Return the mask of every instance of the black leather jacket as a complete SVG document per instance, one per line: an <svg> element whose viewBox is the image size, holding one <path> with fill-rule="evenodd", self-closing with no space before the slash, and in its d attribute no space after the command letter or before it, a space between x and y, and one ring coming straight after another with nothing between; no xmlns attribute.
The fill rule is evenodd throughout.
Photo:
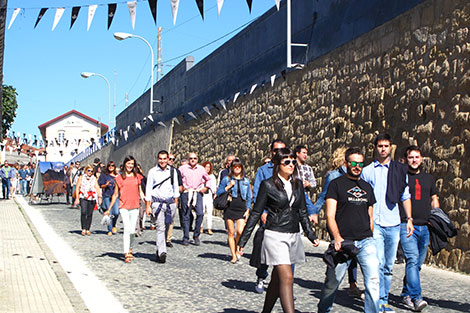
<svg viewBox="0 0 470 313"><path fill-rule="evenodd" d="M268 212L267 220L265 228L269 230L287 233L296 233L300 231L299 226L299 221L304 231L307 235L307 238L312 242L317 238L312 228L308 217L305 198L305 193L302 182L299 180L297 189L292 181L293 196L296 198L290 207L289 200L284 189L279 190L274 183L273 177L261 183L256 202L252 210L246 225L238 243L239 247L244 247L250 237L252 232L265 208Z"/></svg>

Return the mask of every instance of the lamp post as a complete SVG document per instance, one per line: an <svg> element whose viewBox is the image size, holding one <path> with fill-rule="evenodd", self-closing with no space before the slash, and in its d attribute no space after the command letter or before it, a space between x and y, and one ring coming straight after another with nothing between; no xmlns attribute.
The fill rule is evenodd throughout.
<svg viewBox="0 0 470 313"><path fill-rule="evenodd" d="M117 32L113 34L116 40L124 40L128 38L136 38L140 39L146 43L150 49L151 53L151 76L150 97L150 114L154 114L153 107L153 103L158 101L153 101L153 94L154 74L154 54L153 49L149 42L147 40L140 36L127 33Z"/></svg>
<svg viewBox="0 0 470 313"><path fill-rule="evenodd" d="M108 88L108 119L109 127L111 127L111 91L109 82L106 77L100 74L96 73L86 72L82 72L81 75L84 78L88 78L92 76L98 76L102 78L106 81ZM100 127L100 132L101 130L101 125Z"/></svg>

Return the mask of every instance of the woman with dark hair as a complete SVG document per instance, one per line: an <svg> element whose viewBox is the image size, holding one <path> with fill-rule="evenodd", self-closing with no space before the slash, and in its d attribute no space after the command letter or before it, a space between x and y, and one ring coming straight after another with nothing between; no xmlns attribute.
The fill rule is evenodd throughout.
<svg viewBox="0 0 470 313"><path fill-rule="evenodd" d="M124 234L123 238L125 259L125 263L129 263L134 259L132 249L135 238L135 227L139 212L140 203L140 199L144 199L144 195L141 186L142 176L137 173L135 159L131 156L126 156L123 162L121 174L115 178L115 189L111 200L110 207L112 207L119 197L119 209L124 226ZM110 213L109 209L104 214L108 214Z"/></svg>
<svg viewBox="0 0 470 313"><path fill-rule="evenodd" d="M110 161L107 165L106 169L101 174L98 179L98 183L102 189L102 193L103 199L102 201L103 205L103 209L110 212L111 223L108 226L108 236L110 236L117 233L116 223L119 216L119 212L118 201L116 201L112 207L110 207L111 199L114 193L115 185L115 179L118 175L114 161Z"/></svg>
<svg viewBox="0 0 470 313"><path fill-rule="evenodd" d="M272 265L273 269L262 312L270 312L279 297L284 312L293 313L294 309L292 264L305 262L305 254L299 230L299 221L307 237L317 247L319 242L312 228L308 218L303 185L297 176L296 157L289 148L280 148L273 159L273 176L261 183L257 199L238 244L238 252L241 254L264 210L268 212L261 254L261 260L263 264Z"/></svg>
<svg viewBox="0 0 470 313"><path fill-rule="evenodd" d="M217 192L218 196L227 191L230 191L232 200L230 201L229 206L224 212L224 220L225 220L228 233L228 242L232 257L231 263L236 264L238 261L240 256L236 251L237 244L245 226L245 223L249 215L249 211L251 203L251 189L249 180L245 177L243 165L239 159L234 159L230 166L230 170L229 175L224 177L220 183ZM235 235L235 222L236 224L236 238Z"/></svg>
<svg viewBox="0 0 470 313"><path fill-rule="evenodd" d="M207 232L209 235L213 235L212 227L213 211L213 203L214 195L216 192L216 178L213 172L213 167L211 163L206 161L201 164L206 170L207 174L209 175L210 179L206 184L208 188L206 192L203 196L203 211L205 211L204 218L206 219L207 227ZM203 227L201 224L201 233L203 233Z"/></svg>

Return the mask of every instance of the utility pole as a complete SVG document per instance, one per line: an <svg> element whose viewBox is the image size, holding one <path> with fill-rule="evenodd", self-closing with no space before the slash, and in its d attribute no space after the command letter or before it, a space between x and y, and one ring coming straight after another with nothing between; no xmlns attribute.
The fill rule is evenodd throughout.
<svg viewBox="0 0 470 313"><path fill-rule="evenodd" d="M116 82L117 72L115 68L114 70L114 94L113 111L114 111L113 116L114 127L116 127ZM110 125L109 126L111 131L112 126Z"/></svg>
<svg viewBox="0 0 470 313"><path fill-rule="evenodd" d="M158 27L158 33L157 40L158 38L157 53L157 65L156 63L157 69L157 83L161 77L162 79L163 74L162 67L163 69L162 58L162 27Z"/></svg>

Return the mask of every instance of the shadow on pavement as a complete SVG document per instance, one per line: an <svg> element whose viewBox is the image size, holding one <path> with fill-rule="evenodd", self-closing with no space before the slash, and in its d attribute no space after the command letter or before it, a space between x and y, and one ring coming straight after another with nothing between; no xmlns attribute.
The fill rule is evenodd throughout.
<svg viewBox="0 0 470 313"><path fill-rule="evenodd" d="M220 313L255 313L256 311L245 310L243 309L228 308L224 308Z"/></svg>
<svg viewBox="0 0 470 313"><path fill-rule="evenodd" d="M255 293L255 283L250 281L251 282L236 280L227 280L220 283L225 287L231 289L241 290Z"/></svg>
<svg viewBox="0 0 470 313"><path fill-rule="evenodd" d="M198 257L203 258L213 259L217 259L221 260L226 261L230 260L230 256L229 256L226 254L208 253L202 253L204 254L199 254Z"/></svg>
<svg viewBox="0 0 470 313"><path fill-rule="evenodd" d="M95 256L99 258L104 257L109 257L114 258L118 260L124 261L124 255L123 253L107 252L100 255Z"/></svg>
<svg viewBox="0 0 470 313"><path fill-rule="evenodd" d="M209 240L206 240L202 241L202 243L207 244L213 244L222 246L227 247L228 247L227 242L225 241L215 241Z"/></svg>
<svg viewBox="0 0 470 313"><path fill-rule="evenodd" d="M429 307L428 305L427 310L432 311L432 306L436 307L449 309L461 312L470 312L470 304L466 303L458 302L450 300L439 300L433 299L426 297L423 298L428 302ZM409 310L401 303L401 298L402 297L390 294L389 298L395 307L406 310Z"/></svg>
<svg viewBox="0 0 470 313"><path fill-rule="evenodd" d="M307 252L305 253L306 257L312 257L321 258L319 259L323 258L323 254L321 253L317 253Z"/></svg>

